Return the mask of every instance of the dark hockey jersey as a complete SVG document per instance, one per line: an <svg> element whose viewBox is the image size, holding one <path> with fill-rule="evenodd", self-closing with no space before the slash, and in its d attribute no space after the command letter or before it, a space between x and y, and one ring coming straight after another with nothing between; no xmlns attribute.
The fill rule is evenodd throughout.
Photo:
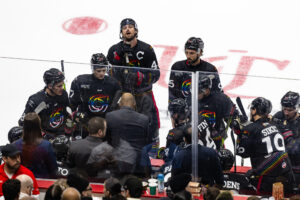
<svg viewBox="0 0 300 200"><path fill-rule="evenodd" d="M213 85L212 86L212 91L222 91L222 88L219 77L218 72L215 66L203 60L201 60L199 64L195 66L193 66L189 65L187 60L183 60L177 62L172 65L169 82L169 102L176 98L181 98L188 99L188 103L190 104L190 100L191 78L191 73L188 72L194 72L198 71L203 72L203 75L206 75L210 74L214 76L212 80Z"/></svg>
<svg viewBox="0 0 300 200"><path fill-rule="evenodd" d="M152 84L156 82L160 78L160 73L156 55L151 45L148 44L137 39L137 44L132 49L131 47L129 52L128 49L124 48L124 43L122 41L114 45L109 49L108 53L107 58L112 65L123 66L127 66L127 69L114 66L111 71L112 76L116 78L121 84L123 90L134 90L135 93L139 93L151 90L152 88ZM136 74L134 83L131 83L132 76L129 75Z"/></svg>
<svg viewBox="0 0 300 200"><path fill-rule="evenodd" d="M69 101L67 92L64 90L62 95L60 96L51 96L46 93L45 89L43 89L35 94L29 97L29 98L26 104L25 109L19 121L19 125L23 125L25 115L30 112L38 112L38 114L41 119L41 124L42 128L46 133L59 134L64 134L64 128L65 122L68 116L67 114L66 107L69 106ZM36 110L37 107L40 107L39 111ZM41 105L45 105L43 106L41 108Z"/></svg>
<svg viewBox="0 0 300 200"><path fill-rule="evenodd" d="M224 120L227 121L227 119L230 115L231 107L232 109L233 104L228 96L221 92L215 92L206 97L199 101L198 108L199 111L198 128L200 135L200 139L203 145L212 148L216 149L220 149L222 140L225 136L225 127Z"/></svg>
<svg viewBox="0 0 300 200"><path fill-rule="evenodd" d="M71 85L70 93L69 100L70 98L70 103L73 109L77 109L81 112L87 113L89 117L97 116L104 117L106 112L111 111L111 105L115 96L117 91L121 89L117 81L110 77L106 76L100 80L96 78L91 74L86 74L84 75L80 75L74 79Z"/></svg>

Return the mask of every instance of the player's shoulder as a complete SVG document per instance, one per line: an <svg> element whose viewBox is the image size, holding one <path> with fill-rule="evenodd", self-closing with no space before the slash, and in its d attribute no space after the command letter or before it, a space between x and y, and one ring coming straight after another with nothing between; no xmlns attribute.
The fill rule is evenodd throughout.
<svg viewBox="0 0 300 200"><path fill-rule="evenodd" d="M44 89L41 90L33 94L29 97L29 100L36 102L42 101L42 100L46 98L46 93Z"/></svg>
<svg viewBox="0 0 300 200"><path fill-rule="evenodd" d="M154 51L153 48L153 46L143 41L139 40L138 41L138 46L141 50L150 51Z"/></svg>
<svg viewBox="0 0 300 200"><path fill-rule="evenodd" d="M186 60L180 60L182 61L178 61L173 64L171 68L171 70L185 70L186 68Z"/></svg>
<svg viewBox="0 0 300 200"><path fill-rule="evenodd" d="M218 72L217 68L212 64L205 60L202 60L202 58L200 64L204 66L205 66L206 70L212 72Z"/></svg>

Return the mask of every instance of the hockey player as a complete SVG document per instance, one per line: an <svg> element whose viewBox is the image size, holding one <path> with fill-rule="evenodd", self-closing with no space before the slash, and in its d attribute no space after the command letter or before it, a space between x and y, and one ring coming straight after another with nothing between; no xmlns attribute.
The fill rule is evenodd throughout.
<svg viewBox="0 0 300 200"><path fill-rule="evenodd" d="M222 88L219 77L218 72L215 66L199 58L203 55L204 43L201 38L192 37L187 40L185 44L185 50L186 60L179 61L173 64L171 68L171 72L169 80L169 103L175 98L181 98L188 99L188 104L191 105L190 99L191 73L185 73L182 71L191 72L201 71L206 74L208 73L214 75L213 83L212 87L212 91L222 91Z"/></svg>
<svg viewBox="0 0 300 200"><path fill-rule="evenodd" d="M284 129L282 131L284 135L285 140L286 140L291 136L295 139L300 137L300 115L298 111L299 109L299 103L300 103L299 99L299 94L295 92L289 91L282 97L281 102L282 110L278 112L273 116L272 120L278 125L280 129Z"/></svg>
<svg viewBox="0 0 300 200"><path fill-rule="evenodd" d="M187 126L188 127L189 127L190 117L190 111L188 106L185 100L180 98L172 100L168 106L168 110L171 116L172 126L173 127L168 133L166 140L166 147L161 148L160 151L160 157L162 157L165 162L165 164L161 167L161 171L164 173L165 179L166 181L171 175L172 165L172 161L174 157L184 146L184 132Z"/></svg>
<svg viewBox="0 0 300 200"><path fill-rule="evenodd" d="M70 98L70 103L72 110L77 110L76 118L81 121L83 126L85 126L89 119L95 116L99 116L104 118L106 113L114 109L112 103L118 91L120 91L120 87L116 80L106 75L107 70L108 66L108 62L105 56L102 53L92 54L91 60L91 64L92 74L86 74L77 76L73 81L71 85L69 100ZM83 137L87 135L85 130Z"/></svg>
<svg viewBox="0 0 300 200"><path fill-rule="evenodd" d="M250 157L252 169L247 172L246 176L250 178L253 185L255 185L258 193L262 192L272 192L272 184L276 182L282 182L285 186L284 188L287 192L291 187L293 183L293 174L289 158L285 148L284 139L282 135L274 124L269 123L268 114L272 111L272 106L270 101L262 97L258 97L252 101L250 109L250 115L252 123L245 126L241 131L237 131L238 136L237 141L237 154L245 158Z"/></svg>
<svg viewBox="0 0 300 200"><path fill-rule="evenodd" d="M212 148L219 150L223 146L223 142L226 137L225 128L226 130L224 121L228 122L228 118L230 117L231 111L233 107L233 104L231 100L228 96L221 92L212 92L212 79L208 76L203 76L200 78L199 85L198 96L199 102L198 106L199 114L198 126L200 141L203 145Z"/></svg>
<svg viewBox="0 0 300 200"><path fill-rule="evenodd" d="M299 94L295 92L289 91L282 97L281 102L282 110L276 113L272 118L273 122L275 122L279 129L283 134L285 141L286 147L289 157L291 161L292 167L296 177L297 183L298 185L300 182L300 116L298 111L299 109Z"/></svg>
<svg viewBox="0 0 300 200"><path fill-rule="evenodd" d="M64 81L65 77L61 71L55 68L52 68L44 72L43 78L46 85L44 89L40 91L35 94L30 96L26 104L25 109L19 121L19 125L22 126L24 121L24 117L27 113L32 112L36 112L39 116L41 120L41 124L44 135L48 139L53 137L59 135L65 134L64 127L65 129L65 123L68 116L66 109L67 106L69 106L69 101L67 92L63 89Z"/></svg>
<svg viewBox="0 0 300 200"><path fill-rule="evenodd" d="M159 120L159 116L152 90L152 85L159 79L160 75L159 67L158 67L156 55L151 45L137 39L138 37L138 28L136 22L132 19L126 18L121 21L120 28L120 38L122 41L110 47L107 57L109 61L113 65L112 76L118 80L121 86L123 92L131 92L135 97L137 105L137 111L148 116L151 121L150 128L150 132L153 136L152 138L157 141L158 137ZM118 67L119 66L126 66L126 68Z"/></svg>

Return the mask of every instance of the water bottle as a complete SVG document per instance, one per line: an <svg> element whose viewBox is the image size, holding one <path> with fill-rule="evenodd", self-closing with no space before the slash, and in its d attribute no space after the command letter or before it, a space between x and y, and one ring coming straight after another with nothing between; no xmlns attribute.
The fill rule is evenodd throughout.
<svg viewBox="0 0 300 200"><path fill-rule="evenodd" d="M158 182L158 191L159 193L163 193L164 191L164 175L162 174L158 174L157 178Z"/></svg>

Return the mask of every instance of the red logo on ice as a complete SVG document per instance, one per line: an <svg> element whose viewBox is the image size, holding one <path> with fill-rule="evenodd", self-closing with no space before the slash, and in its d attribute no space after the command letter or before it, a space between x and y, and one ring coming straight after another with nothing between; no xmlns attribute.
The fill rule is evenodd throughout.
<svg viewBox="0 0 300 200"><path fill-rule="evenodd" d="M92 17L76 17L78 18L73 18L66 21L63 25L63 29L68 32L72 34L82 35L87 34L93 34L104 31L107 27L107 22L104 20L98 18Z"/></svg>

